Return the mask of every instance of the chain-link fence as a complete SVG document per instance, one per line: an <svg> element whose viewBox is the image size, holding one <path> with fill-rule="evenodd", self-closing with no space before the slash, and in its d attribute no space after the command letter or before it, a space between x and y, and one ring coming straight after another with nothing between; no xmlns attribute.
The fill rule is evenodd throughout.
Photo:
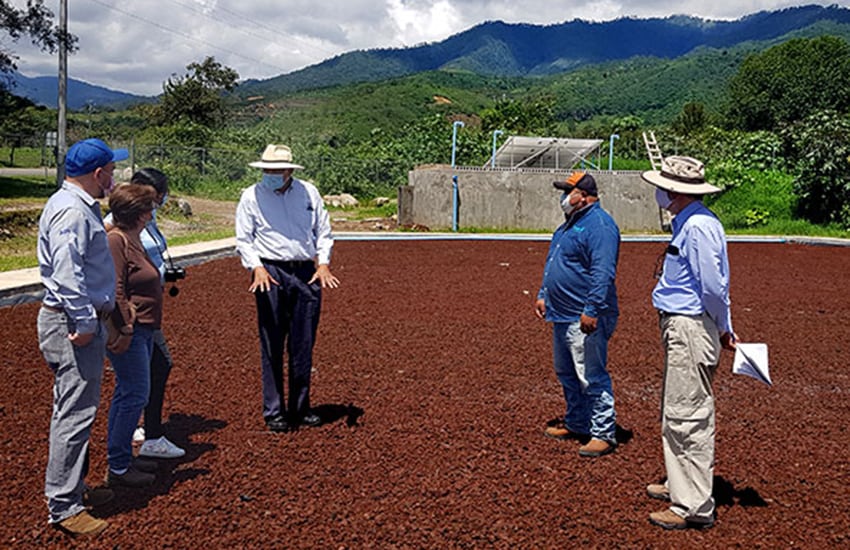
<svg viewBox="0 0 850 550"><path fill-rule="evenodd" d="M136 169L153 166L167 174L174 191L223 199L237 199L242 189L258 181L260 174L259 170L249 167L249 163L259 159L262 152L245 148L213 148L189 147L170 144L139 144L131 140L105 140L112 148L128 148L131 158L118 164L117 181L126 181ZM398 187L407 183L408 172L413 169L415 162L405 159L367 159L353 158L346 154L334 155L306 153L296 155L295 162L305 167L297 176L312 181L322 193L349 193L361 199L383 195L394 196ZM0 165L25 167L55 166L56 148L46 144L44 136L37 135L17 136L0 136ZM14 158L3 164L3 156Z"/></svg>

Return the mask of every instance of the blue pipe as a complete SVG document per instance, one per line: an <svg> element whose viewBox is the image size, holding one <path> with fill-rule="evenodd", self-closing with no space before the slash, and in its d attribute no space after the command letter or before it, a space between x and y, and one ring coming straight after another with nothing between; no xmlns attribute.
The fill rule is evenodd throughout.
<svg viewBox="0 0 850 550"><path fill-rule="evenodd" d="M612 172L613 166L613 144L615 139L619 139L620 136L617 134L612 134L609 138L609 165L608 170Z"/></svg>
<svg viewBox="0 0 850 550"><path fill-rule="evenodd" d="M492 147L491 160L491 168L495 168L495 158L497 147L497 136L503 134L503 131L497 129L493 131Z"/></svg>
<svg viewBox="0 0 850 550"><path fill-rule="evenodd" d="M457 233L458 229L458 200L459 196L458 181L458 176L453 174L452 179L452 231Z"/></svg>

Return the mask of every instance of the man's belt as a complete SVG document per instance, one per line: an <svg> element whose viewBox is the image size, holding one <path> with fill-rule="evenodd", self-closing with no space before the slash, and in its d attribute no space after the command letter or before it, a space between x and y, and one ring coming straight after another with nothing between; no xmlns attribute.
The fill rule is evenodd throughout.
<svg viewBox="0 0 850 550"><path fill-rule="evenodd" d="M42 307L47 310L56 313L65 314L66 312L64 308L46 305L47 304L42 304ZM104 320L110 315L112 311L104 309L102 310L96 310L99 319Z"/></svg>
<svg viewBox="0 0 850 550"><path fill-rule="evenodd" d="M314 267L315 265L313 260L276 260L261 258L263 263L272 265L284 269L290 270L301 269L309 267Z"/></svg>

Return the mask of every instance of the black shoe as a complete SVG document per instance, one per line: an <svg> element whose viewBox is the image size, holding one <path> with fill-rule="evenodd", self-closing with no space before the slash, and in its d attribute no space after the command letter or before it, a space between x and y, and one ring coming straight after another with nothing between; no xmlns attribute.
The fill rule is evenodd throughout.
<svg viewBox="0 0 850 550"><path fill-rule="evenodd" d="M159 471L159 467L158 463L150 460L146 460L142 458L135 458L132 462L133 467L137 470L141 472L148 473L156 473Z"/></svg>
<svg viewBox="0 0 850 550"><path fill-rule="evenodd" d="M270 431L278 433L285 432L289 431L289 425L283 415L274 415L265 418L265 422L267 427Z"/></svg>
<svg viewBox="0 0 850 550"><path fill-rule="evenodd" d="M82 499L84 507L95 508L104 505L113 500L114 496L114 492L110 489L106 487L85 488Z"/></svg>
<svg viewBox="0 0 850 550"><path fill-rule="evenodd" d="M153 484L156 478L155 474L138 471L132 464L124 474L117 474L108 469L105 485L110 488L118 486L131 487L136 488L149 486Z"/></svg>
<svg viewBox="0 0 850 550"><path fill-rule="evenodd" d="M312 412L307 412L301 419L299 423L306 426L311 427L316 427L322 424L322 420L320 416Z"/></svg>

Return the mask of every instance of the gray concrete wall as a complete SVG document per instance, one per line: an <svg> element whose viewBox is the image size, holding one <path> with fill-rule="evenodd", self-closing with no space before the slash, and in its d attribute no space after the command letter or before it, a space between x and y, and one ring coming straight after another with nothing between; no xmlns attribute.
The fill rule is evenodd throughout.
<svg viewBox="0 0 850 550"><path fill-rule="evenodd" d="M552 182L569 176L570 172L534 169L518 170L495 170L442 166L415 169L409 173L409 185L399 188L399 224L404 225L422 225L434 229L447 229L452 227L452 175L457 175L459 194L458 227L508 229L552 230L565 220L558 201L561 192L553 187ZM654 197L654 187L644 182L637 171L590 171L598 185L601 205L612 215L623 232L661 232L661 221Z"/></svg>

